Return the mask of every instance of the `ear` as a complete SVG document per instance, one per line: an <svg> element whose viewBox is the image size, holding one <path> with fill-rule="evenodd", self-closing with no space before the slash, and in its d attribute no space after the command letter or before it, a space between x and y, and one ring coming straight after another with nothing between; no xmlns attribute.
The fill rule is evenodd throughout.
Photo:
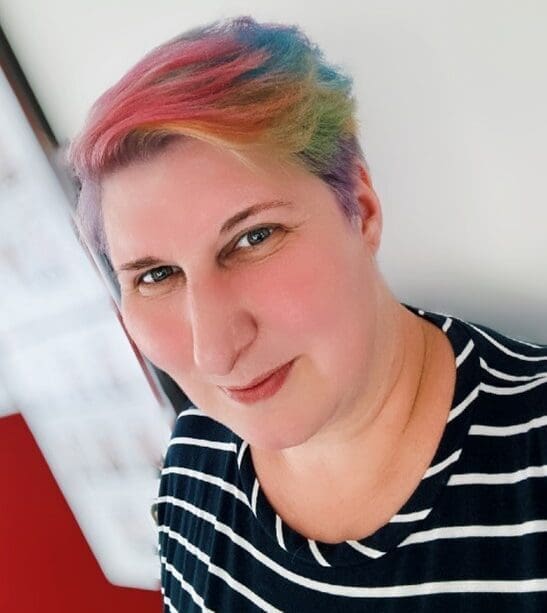
<svg viewBox="0 0 547 613"><path fill-rule="evenodd" d="M380 245L382 229L382 213L379 199L373 188L370 176L362 161L358 161L357 166L358 170L355 185L355 194L357 202L359 206L360 216L359 224L362 235L374 255L376 255Z"/></svg>

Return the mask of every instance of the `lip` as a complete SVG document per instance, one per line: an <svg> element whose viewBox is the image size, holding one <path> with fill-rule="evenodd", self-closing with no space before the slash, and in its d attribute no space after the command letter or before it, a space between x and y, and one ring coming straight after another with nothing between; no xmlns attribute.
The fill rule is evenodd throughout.
<svg viewBox="0 0 547 613"><path fill-rule="evenodd" d="M260 401L270 397L277 393L285 382L295 360L293 360L253 380L249 386L245 387L220 387L230 398L240 402L248 404Z"/></svg>

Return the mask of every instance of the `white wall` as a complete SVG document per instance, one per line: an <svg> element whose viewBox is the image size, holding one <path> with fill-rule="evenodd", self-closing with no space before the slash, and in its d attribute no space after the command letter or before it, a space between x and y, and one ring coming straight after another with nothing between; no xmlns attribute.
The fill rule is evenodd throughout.
<svg viewBox="0 0 547 613"><path fill-rule="evenodd" d="M297 2L293 0L260 1L106 0L0 0L0 20L57 136L62 142L75 134L93 100L151 47L193 26L230 15L250 14L259 19L298 23L325 49L328 58L348 68L354 74L362 125L362 138L374 181L384 207L385 233L379 260L387 278L400 299L419 306L447 311L532 340L547 341L547 189L545 180L547 132L547 3L540 0L459 0L364 0Z"/></svg>

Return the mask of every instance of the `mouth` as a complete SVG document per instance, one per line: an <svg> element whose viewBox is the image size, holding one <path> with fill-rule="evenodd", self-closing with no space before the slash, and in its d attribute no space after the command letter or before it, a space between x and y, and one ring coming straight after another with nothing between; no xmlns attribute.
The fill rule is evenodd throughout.
<svg viewBox="0 0 547 613"><path fill-rule="evenodd" d="M246 404L260 401L270 397L277 393L281 389L287 378L294 362L293 360L253 380L248 386L242 387L220 387L232 399Z"/></svg>

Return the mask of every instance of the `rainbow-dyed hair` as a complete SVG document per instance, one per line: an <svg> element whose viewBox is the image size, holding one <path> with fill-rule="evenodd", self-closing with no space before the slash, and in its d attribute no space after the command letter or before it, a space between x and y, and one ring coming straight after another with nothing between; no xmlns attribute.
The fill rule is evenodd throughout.
<svg viewBox="0 0 547 613"><path fill-rule="evenodd" d="M243 155L257 147L266 147L284 158L299 162L330 186L345 214L350 218L359 213L353 192L358 160L365 162L358 140L351 78L325 61L321 50L296 27L276 24L260 24L247 16L196 29L168 41L150 52L94 103L82 131L72 142L68 154L68 165L81 187L78 200L77 221L81 233L92 248L108 253L100 208L100 184L103 177L135 161L146 160L176 139L189 137L211 142Z"/></svg>

